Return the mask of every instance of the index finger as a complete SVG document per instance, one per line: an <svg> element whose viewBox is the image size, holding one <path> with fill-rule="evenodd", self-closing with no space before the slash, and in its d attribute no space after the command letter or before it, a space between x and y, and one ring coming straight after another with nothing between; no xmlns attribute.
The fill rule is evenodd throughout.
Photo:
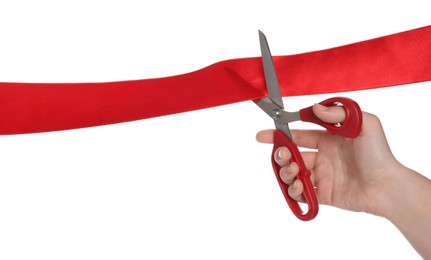
<svg viewBox="0 0 431 260"><path fill-rule="evenodd" d="M267 129L269 130L265 130L259 131L256 135L256 140L261 143L265 143L272 144L274 141L274 129Z"/></svg>

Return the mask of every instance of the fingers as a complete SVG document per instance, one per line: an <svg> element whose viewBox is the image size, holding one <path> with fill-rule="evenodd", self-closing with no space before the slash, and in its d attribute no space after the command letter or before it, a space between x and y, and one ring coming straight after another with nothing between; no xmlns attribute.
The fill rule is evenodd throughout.
<svg viewBox="0 0 431 260"><path fill-rule="evenodd" d="M326 132L322 130L291 130L292 138L293 136L293 141L300 147L308 148L313 149L317 149L318 143L321 137L321 136ZM261 143L273 144L273 140L274 132L276 130L270 129L272 130L263 130L258 132L256 136L256 140Z"/></svg>
<svg viewBox="0 0 431 260"><path fill-rule="evenodd" d="M281 166L279 174L283 182L287 184L287 185L291 185L294 181L299 171L299 169L298 165L294 162L290 162L291 156L291 154L288 148L284 147L279 147L274 154L274 159L277 164Z"/></svg>
<svg viewBox="0 0 431 260"><path fill-rule="evenodd" d="M291 185L294 181L296 177L299 172L299 169L296 163L295 164L294 162L281 168L279 173L282 180L282 181L288 185Z"/></svg>
<svg viewBox="0 0 431 260"><path fill-rule="evenodd" d="M274 129L270 129L272 130L267 130L259 131L256 136L256 140L261 143L273 143Z"/></svg>
<svg viewBox="0 0 431 260"><path fill-rule="evenodd" d="M302 193L303 191L303 186L302 182L298 179L296 179L297 175L298 175L299 171L298 165L294 162L291 163L285 166L280 169L280 177L285 184L289 185L288 191L288 195L293 199L299 201L303 201Z"/></svg>
<svg viewBox="0 0 431 260"><path fill-rule="evenodd" d="M333 123L331 124L341 123L345 120L346 116L345 109L340 106L333 106L327 107L320 104L317 104L313 105L313 111L316 116L323 121L327 123Z"/></svg>
<svg viewBox="0 0 431 260"><path fill-rule="evenodd" d="M289 196L293 199L300 202L304 201L302 194L304 188L302 182L296 178L299 172L299 168L296 162L290 162L291 158L291 154L290 150L286 147L280 147L275 151L274 155L274 159L277 164L281 166L280 172L278 173L283 182L289 185L288 192ZM305 145L314 147L317 146L318 140L323 131L310 131L306 130L301 132L301 136L298 140L301 145ZM272 143L273 141L274 130L264 130L257 134L256 138L259 142L266 143ZM301 155L304 161L305 165L307 169L312 169L314 165L316 154L315 152L302 152ZM299 133L298 131L291 132L293 135Z"/></svg>
<svg viewBox="0 0 431 260"><path fill-rule="evenodd" d="M274 155L274 159L281 167L279 174L283 182L289 185L288 192L289 196L293 199L302 202L304 201L302 194L304 188L302 182L296 178L299 173L299 168L296 162L290 162L291 154L289 150L285 147L281 147L277 149ZM308 153L301 153L307 168L312 168L314 163L316 153L306 152Z"/></svg>
<svg viewBox="0 0 431 260"><path fill-rule="evenodd" d="M274 154L274 159L276 163L282 167L287 165L289 162L291 158L291 154L289 149L286 147L281 147L277 149Z"/></svg>
<svg viewBox="0 0 431 260"><path fill-rule="evenodd" d="M292 137L297 146L300 147L312 149L317 149L321 138L326 132L327 131L321 130L291 130Z"/></svg>
<svg viewBox="0 0 431 260"><path fill-rule="evenodd" d="M299 202L303 202L304 200L302 196L303 189L303 185L301 181L297 179L297 180L294 181L292 185L289 186L288 193L291 198Z"/></svg>

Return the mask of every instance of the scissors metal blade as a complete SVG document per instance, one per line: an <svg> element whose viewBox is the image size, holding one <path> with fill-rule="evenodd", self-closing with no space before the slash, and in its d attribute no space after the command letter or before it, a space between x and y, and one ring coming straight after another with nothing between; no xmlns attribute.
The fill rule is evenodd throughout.
<svg viewBox="0 0 431 260"><path fill-rule="evenodd" d="M259 37L262 56L263 64L265 79L269 97L274 103L282 109L284 109L283 101L280 90L278 80L273 62L268 43L265 36L263 32L259 30Z"/></svg>

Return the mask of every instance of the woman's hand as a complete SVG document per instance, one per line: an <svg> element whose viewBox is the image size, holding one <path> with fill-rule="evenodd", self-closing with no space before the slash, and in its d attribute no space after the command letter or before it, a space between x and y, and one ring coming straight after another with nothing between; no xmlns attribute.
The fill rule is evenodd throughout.
<svg viewBox="0 0 431 260"><path fill-rule="evenodd" d="M386 140L382 126L378 118L371 114L363 113L363 129L357 138L351 139L329 134L323 130L292 130L292 135L295 143L300 147L316 149L317 151L301 153L306 166L312 172L312 179L320 203L354 211L365 211L378 215L382 215L382 189L387 183L398 167L402 167L393 156ZM280 147L275 154L275 160L282 167L279 174L283 181L290 186L288 191L290 196L295 200L302 201L302 195L303 187L301 181L295 179L299 169L296 163L290 163L291 152L285 147ZM314 113L322 120L329 123L344 122L345 114L343 107L327 107L317 104L313 106ZM257 133L257 141L264 143L273 143L273 130L266 130Z"/></svg>
<svg viewBox="0 0 431 260"><path fill-rule="evenodd" d="M301 153L306 166L312 173L311 177L320 203L354 211L363 211L387 218L398 228L417 251L425 259L431 259L431 181L425 177L399 163L394 157L386 140L382 126L378 118L371 114L363 112L363 124L361 133L358 137L351 139L329 134L322 130L292 130L293 141L300 147L315 149L316 151ZM283 181L289 185L288 194L297 201L303 201L301 194L303 189L302 183L295 178L299 171L296 163L290 163L291 153L286 147L280 147L274 154L276 162L282 167L279 174ZM313 107L313 111L320 120L330 123L342 122L346 117L342 107L325 107L317 104ZM259 142L272 143L274 130L266 130L258 133L256 137Z"/></svg>

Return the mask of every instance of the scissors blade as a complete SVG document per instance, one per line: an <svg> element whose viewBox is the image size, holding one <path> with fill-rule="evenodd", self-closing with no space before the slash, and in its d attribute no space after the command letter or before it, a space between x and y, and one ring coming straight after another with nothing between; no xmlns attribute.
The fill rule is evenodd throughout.
<svg viewBox="0 0 431 260"><path fill-rule="evenodd" d="M278 80L273 62L268 43L265 36L263 32L259 30L259 37L262 56L263 64L265 79L269 97L274 103L282 109L284 109L281 93L279 86Z"/></svg>

